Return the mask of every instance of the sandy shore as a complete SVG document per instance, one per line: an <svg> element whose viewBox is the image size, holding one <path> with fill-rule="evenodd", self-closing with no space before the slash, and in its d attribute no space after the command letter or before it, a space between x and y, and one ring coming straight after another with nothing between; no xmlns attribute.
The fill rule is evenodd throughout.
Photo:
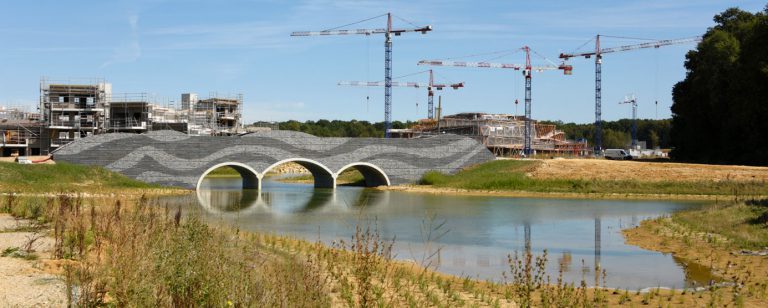
<svg viewBox="0 0 768 308"><path fill-rule="evenodd" d="M53 238L45 237L35 242L34 247L35 252L41 259L30 261L19 258L7 257L0 257L0 305L4 307L66 307L66 287L64 282L57 276L44 270L47 257L51 255L51 250L53 246ZM10 247L23 247L33 233L29 232L18 232L13 230L25 225L26 222L16 220L8 214L0 214L0 252Z"/></svg>
<svg viewBox="0 0 768 308"><path fill-rule="evenodd" d="M453 188L446 188L417 185L397 185L386 187L382 186L375 189L387 191L399 191L413 193L420 193L442 195L473 196L489 196L508 197L531 198L550 198L573 199L599 199L622 200L709 200L718 201L733 200L733 197L728 196L706 195L668 194L645 194L623 193L570 193L548 192L510 191L484 190L473 190Z"/></svg>

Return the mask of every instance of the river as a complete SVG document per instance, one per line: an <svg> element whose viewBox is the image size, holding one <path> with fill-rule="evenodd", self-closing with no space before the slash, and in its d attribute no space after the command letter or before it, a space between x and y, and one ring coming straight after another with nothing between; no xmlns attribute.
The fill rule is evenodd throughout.
<svg viewBox="0 0 768 308"><path fill-rule="evenodd" d="M199 211L209 221L236 225L244 230L284 234L308 240L329 243L342 239L350 240L358 224L375 227L382 237L394 241L393 254L395 258L432 266L440 272L486 280L503 281L502 273L509 271L508 255L529 250L539 257L545 249L548 255L547 272L554 282L561 270L566 281L578 283L582 280L593 286L596 279L602 284L604 269L606 286L632 290L651 287L685 287L707 283L711 277L705 270L689 268L671 256L626 244L620 230L636 226L643 220L702 205L701 202L667 201L633 201L462 196L412 193L340 186L336 190L316 189L309 185L265 181L261 195L257 191L240 189L240 178L206 178L200 191L195 195L164 198L163 203L183 204L188 210Z"/></svg>

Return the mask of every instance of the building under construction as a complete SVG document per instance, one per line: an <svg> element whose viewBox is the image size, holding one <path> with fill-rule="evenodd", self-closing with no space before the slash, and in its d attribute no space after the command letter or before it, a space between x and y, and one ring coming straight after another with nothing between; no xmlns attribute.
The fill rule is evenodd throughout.
<svg viewBox="0 0 768 308"><path fill-rule="evenodd" d="M206 135L229 135L244 132L241 121L241 110L243 102L242 94L232 97L213 95L209 98L205 99L199 99L196 93L186 93L182 95L182 110L188 114L189 134Z"/></svg>
<svg viewBox="0 0 768 308"><path fill-rule="evenodd" d="M40 104L39 108L44 125L48 128L47 133L51 147L58 147L74 140L94 134L105 133L109 122L108 112L109 100L111 96L111 85L102 80L95 80L88 82L53 81L43 78L40 83Z"/></svg>
<svg viewBox="0 0 768 308"><path fill-rule="evenodd" d="M11 156L39 155L42 145L51 143L43 132L44 123L40 121L39 114L28 113L24 108L18 107L4 107L0 106L0 156L4 157Z"/></svg>
<svg viewBox="0 0 768 308"><path fill-rule="evenodd" d="M241 114L243 102L242 94L232 97L222 97L214 95L200 101L194 93L182 94L182 109L151 103L146 94L112 94L112 85L101 79L73 81L54 81L43 78L40 83L39 113L27 112L24 108L0 107L0 156L14 156L47 155L69 142L92 135L110 132L135 133L143 133L152 130L173 130L196 135L231 135L244 132L241 121Z"/></svg>
<svg viewBox="0 0 768 308"><path fill-rule="evenodd" d="M391 130L389 134L401 137L411 138L423 135L428 135L448 133L473 137L483 144L497 156L520 156L524 147L525 117L506 114L490 114L473 112L445 116L436 121L427 119L411 129L401 130ZM577 141L567 140L564 132L556 129L556 125L539 123L532 119L532 140L531 147L535 154L556 154L587 155L588 149L586 141Z"/></svg>

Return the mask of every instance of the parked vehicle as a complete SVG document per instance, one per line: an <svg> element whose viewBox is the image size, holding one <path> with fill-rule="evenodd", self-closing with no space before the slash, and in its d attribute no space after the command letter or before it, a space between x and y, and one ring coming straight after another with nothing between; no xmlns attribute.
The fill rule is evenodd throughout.
<svg viewBox="0 0 768 308"><path fill-rule="evenodd" d="M604 155L605 159L627 160L630 160L634 158L623 149L607 149L604 151Z"/></svg>

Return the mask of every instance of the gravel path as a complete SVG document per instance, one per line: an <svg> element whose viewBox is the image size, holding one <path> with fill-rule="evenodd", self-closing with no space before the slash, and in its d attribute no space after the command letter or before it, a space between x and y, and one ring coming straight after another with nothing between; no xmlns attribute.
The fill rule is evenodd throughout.
<svg viewBox="0 0 768 308"><path fill-rule="evenodd" d="M5 307L66 307L66 288L64 282L55 275L41 270L46 259L50 254L53 240L47 237L39 240L35 243L34 248L40 259L35 261L30 261L18 258L6 257L0 257L0 306ZM18 222L8 214L0 214L0 252L10 247L22 247L33 233L27 232L12 232L25 222Z"/></svg>

